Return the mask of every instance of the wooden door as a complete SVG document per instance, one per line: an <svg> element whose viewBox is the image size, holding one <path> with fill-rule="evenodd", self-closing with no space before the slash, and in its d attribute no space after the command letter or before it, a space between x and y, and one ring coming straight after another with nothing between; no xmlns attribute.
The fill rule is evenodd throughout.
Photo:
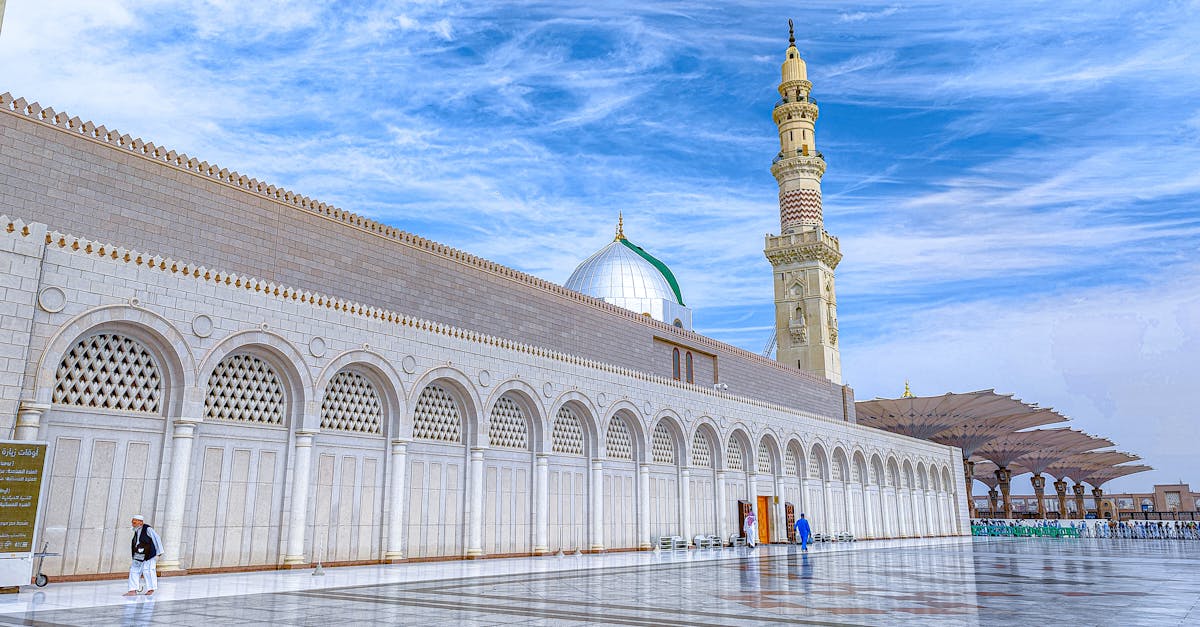
<svg viewBox="0 0 1200 627"><path fill-rule="evenodd" d="M750 502L743 500L737 500L738 512L738 522L737 535L740 537L746 538L745 529L745 518L751 513L752 509Z"/></svg>
<svg viewBox="0 0 1200 627"><path fill-rule="evenodd" d="M770 497L766 496L758 496L758 542L764 544L770 543L771 534L770 533L770 522L771 518L769 509Z"/></svg>
<svg viewBox="0 0 1200 627"><path fill-rule="evenodd" d="M795 511L793 503L785 503L785 515L787 527L787 538L790 543L796 543L795 528Z"/></svg>

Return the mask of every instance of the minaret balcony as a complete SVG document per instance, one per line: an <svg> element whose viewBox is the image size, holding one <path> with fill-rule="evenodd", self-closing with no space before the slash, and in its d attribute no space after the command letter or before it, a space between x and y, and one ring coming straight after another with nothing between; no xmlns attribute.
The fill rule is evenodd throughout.
<svg viewBox="0 0 1200 627"><path fill-rule="evenodd" d="M823 263L832 269L836 267L842 258L839 240L823 229L814 228L780 235L766 235L764 253L773 266L788 265L815 261Z"/></svg>
<svg viewBox="0 0 1200 627"><path fill-rule="evenodd" d="M821 152L808 155L781 153L772 161L771 172L779 182L796 176L820 179L826 171L826 163ZM797 153L802 152L797 149Z"/></svg>
<svg viewBox="0 0 1200 627"><path fill-rule="evenodd" d="M798 118L804 120L816 121L819 116L819 108L815 100L810 99L792 100L785 99L776 103L773 112L773 121L778 125L787 120Z"/></svg>
<svg viewBox="0 0 1200 627"><path fill-rule="evenodd" d="M803 154L803 149L795 149L795 155L787 155L782 151L773 159L772 163L773 165L785 159L793 157L818 159L824 161L823 153L819 151L808 155Z"/></svg>
<svg viewBox="0 0 1200 627"><path fill-rule="evenodd" d="M818 104L814 98L808 97L801 97L803 98L793 99L783 98L776 102L773 108L778 108L784 104L795 103L806 103L814 105Z"/></svg>

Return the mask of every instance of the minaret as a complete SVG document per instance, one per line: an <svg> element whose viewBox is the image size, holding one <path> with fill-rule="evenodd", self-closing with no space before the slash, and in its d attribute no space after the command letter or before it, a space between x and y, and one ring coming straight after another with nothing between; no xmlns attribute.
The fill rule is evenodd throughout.
<svg viewBox="0 0 1200 627"><path fill-rule="evenodd" d="M793 27L789 19L789 42L778 89L781 99L774 108L773 118L779 130L780 150L770 168L779 185L780 235L767 235L764 253L773 266L776 309L777 361L841 384L841 378L834 280L834 270L842 258L838 240L824 231L820 183L826 167L823 155L816 149L815 125L820 110L810 95L812 85L807 79L806 66L795 46Z"/></svg>

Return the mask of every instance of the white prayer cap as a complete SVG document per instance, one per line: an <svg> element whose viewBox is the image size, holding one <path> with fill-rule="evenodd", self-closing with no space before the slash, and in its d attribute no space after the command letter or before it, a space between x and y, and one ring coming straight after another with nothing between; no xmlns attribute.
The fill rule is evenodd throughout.
<svg viewBox="0 0 1200 627"><path fill-rule="evenodd" d="M143 521L144 523L145 517L139 514L132 517L133 520Z"/></svg>

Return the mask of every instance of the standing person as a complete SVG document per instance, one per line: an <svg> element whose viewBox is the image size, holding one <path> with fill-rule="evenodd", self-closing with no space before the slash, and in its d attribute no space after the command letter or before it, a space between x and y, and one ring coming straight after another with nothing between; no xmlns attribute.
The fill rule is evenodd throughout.
<svg viewBox="0 0 1200 627"><path fill-rule="evenodd" d="M747 545L751 548L756 548L758 536L757 527L757 521L754 512L751 510L745 517L743 528L746 535L746 539Z"/></svg>
<svg viewBox="0 0 1200 627"><path fill-rule="evenodd" d="M122 596L129 597L136 596L141 586L141 578L145 576L146 584L146 596L152 596L157 586L156 562L158 556L162 555L163 549L159 536L150 525L145 525L143 515L135 515L131 521L133 534L131 542L132 560L129 577L129 591Z"/></svg>
<svg viewBox="0 0 1200 627"><path fill-rule="evenodd" d="M800 517L795 523L795 528L796 536L800 541L803 551L807 551L807 546L808 540L811 535L811 530L809 522L806 518L804 513L801 513Z"/></svg>

